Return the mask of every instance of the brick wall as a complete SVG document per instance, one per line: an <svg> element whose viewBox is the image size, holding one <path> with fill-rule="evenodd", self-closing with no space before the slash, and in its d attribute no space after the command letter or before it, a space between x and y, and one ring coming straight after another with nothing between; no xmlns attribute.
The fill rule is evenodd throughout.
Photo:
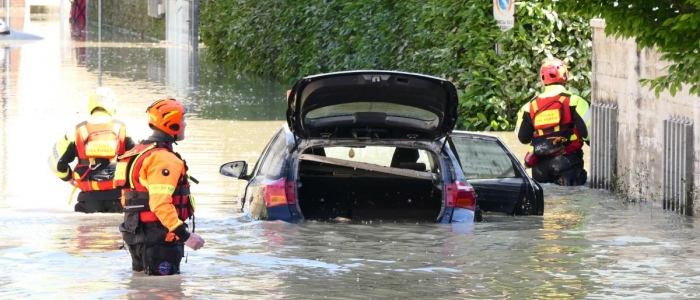
<svg viewBox="0 0 700 300"><path fill-rule="evenodd" d="M657 100L653 92L639 84L638 79L651 78L665 74L666 62L660 60L660 55L652 49L639 49L634 41L629 39L617 39L604 35L605 20L592 20L593 44L592 103L610 103L618 105L618 139L617 143L618 155L617 166L618 172L633 190L639 187L645 187L648 192L644 197L657 200L661 193L658 189L662 187L662 162L664 142L663 121L672 116L687 118L693 121L693 141L696 149L692 155L694 161L690 162L694 168L694 187L700 186L700 116L700 97L688 95L687 86L673 97L667 92L662 93ZM659 192L654 196L654 191Z"/></svg>

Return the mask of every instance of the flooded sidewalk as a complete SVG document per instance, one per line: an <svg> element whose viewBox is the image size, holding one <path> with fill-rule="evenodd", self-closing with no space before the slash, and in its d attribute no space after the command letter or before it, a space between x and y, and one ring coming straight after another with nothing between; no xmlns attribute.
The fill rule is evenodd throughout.
<svg viewBox="0 0 700 300"><path fill-rule="evenodd" d="M664 212L656 202L625 205L605 191L579 187L568 188L545 184L545 214L541 217L516 217L487 213L482 223L468 224L369 222L359 223L305 222L301 224L254 221L243 215L235 198L244 182L218 175L219 166L228 161L244 159L253 165L273 133L284 124L286 84L245 75L200 59L197 70L180 70L187 83L170 81L167 72L169 45L106 32L102 43L74 41L62 32L60 20L29 21L22 30L45 38L13 49L5 49L2 63L2 114L0 118L0 227L3 231L0 247L0 299L129 299L133 298L216 299L504 299L603 299L628 297L636 299L700 299L700 259L696 253L700 236L697 219ZM87 116L87 97L100 83L115 90L120 102L116 115L127 124L129 133L138 139L148 136L145 108L155 100L169 96L183 100L191 109L186 140L176 146L200 183L191 188L198 201L196 229L208 243L197 252L187 249L180 276L150 277L131 271L129 253L123 248L119 230L121 214L82 214L73 212L69 200L71 186L55 177L45 163L54 142ZM498 133L519 156L525 149L510 132Z"/></svg>

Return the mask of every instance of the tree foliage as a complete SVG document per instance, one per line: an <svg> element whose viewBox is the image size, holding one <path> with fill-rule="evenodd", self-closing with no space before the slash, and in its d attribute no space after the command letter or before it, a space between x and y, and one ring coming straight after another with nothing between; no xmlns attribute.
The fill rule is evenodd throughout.
<svg viewBox="0 0 700 300"><path fill-rule="evenodd" d="M554 12L553 5L534 1L517 2L515 28L504 32L497 27L493 15L493 2L480 0L454 1L433 0L415 1L369 0L344 1L322 0L295 1L289 0L202 0L200 16L201 23L200 36L206 47L205 53L213 60L228 64L235 69L292 81L304 76L326 72L359 69L386 69L428 74L452 80L461 92L459 129L476 130L509 130L513 128L516 114L520 107L535 96L541 87L538 77L539 66L547 56L556 56L566 61L573 76L570 87L586 97L590 90L590 29L586 20ZM503 53L499 55L495 49L496 42L502 45Z"/></svg>
<svg viewBox="0 0 700 300"><path fill-rule="evenodd" d="M639 47L655 48L662 54L662 58L672 63L668 68L668 74L651 79L641 79L643 85L648 85L655 90L657 97L662 90L668 90L673 95L682 88L681 84L685 83L690 85L689 94L700 95L700 54L698 50L700 46L700 0L666 0L660 1L638 0L615 1L577 0L546 0L556 3L557 8L570 13L574 13L589 18L601 17L605 19L606 24L605 33L617 37L634 38Z"/></svg>

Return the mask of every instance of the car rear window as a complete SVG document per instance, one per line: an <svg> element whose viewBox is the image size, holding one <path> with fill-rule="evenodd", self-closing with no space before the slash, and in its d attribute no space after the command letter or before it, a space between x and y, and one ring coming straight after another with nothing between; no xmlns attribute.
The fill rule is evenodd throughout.
<svg viewBox="0 0 700 300"><path fill-rule="evenodd" d="M453 142L456 149L459 154L459 158L464 174L467 179L482 179L505 178L511 178L516 177L515 169L509 155L495 140L491 140L464 138L452 138Z"/></svg>
<svg viewBox="0 0 700 300"><path fill-rule="evenodd" d="M364 147L360 148L342 147L325 147L325 156L340 159L374 164L387 167L396 167L391 165L396 149L395 147L387 147L378 146L374 147ZM417 149L418 157L414 162L419 163L424 163L427 169L432 169L432 164L429 158L431 154L424 150Z"/></svg>
<svg viewBox="0 0 700 300"><path fill-rule="evenodd" d="M351 103L347 103L322 107L311 111L307 113L306 118L313 120L330 117L345 116L350 116L357 112L361 112L384 113L388 116L402 117L421 120L424 121L431 121L435 120L439 117L432 112L414 107L394 103L378 102L355 102Z"/></svg>

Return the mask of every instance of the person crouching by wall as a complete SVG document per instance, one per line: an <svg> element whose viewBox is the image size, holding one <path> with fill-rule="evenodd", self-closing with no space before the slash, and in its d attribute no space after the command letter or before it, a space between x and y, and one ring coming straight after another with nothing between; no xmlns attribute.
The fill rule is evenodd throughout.
<svg viewBox="0 0 700 300"><path fill-rule="evenodd" d="M588 102L565 88L569 75L568 70L564 62L555 58L551 58L540 67L540 79L545 87L544 92L523 106L518 114L518 119L516 125L516 132L520 143L532 145L524 160L525 167L532 168L532 178L541 183L553 183L564 186L584 185L587 180L587 173L584 167L583 153L582 148L584 143L588 144L590 139L591 115Z"/></svg>

